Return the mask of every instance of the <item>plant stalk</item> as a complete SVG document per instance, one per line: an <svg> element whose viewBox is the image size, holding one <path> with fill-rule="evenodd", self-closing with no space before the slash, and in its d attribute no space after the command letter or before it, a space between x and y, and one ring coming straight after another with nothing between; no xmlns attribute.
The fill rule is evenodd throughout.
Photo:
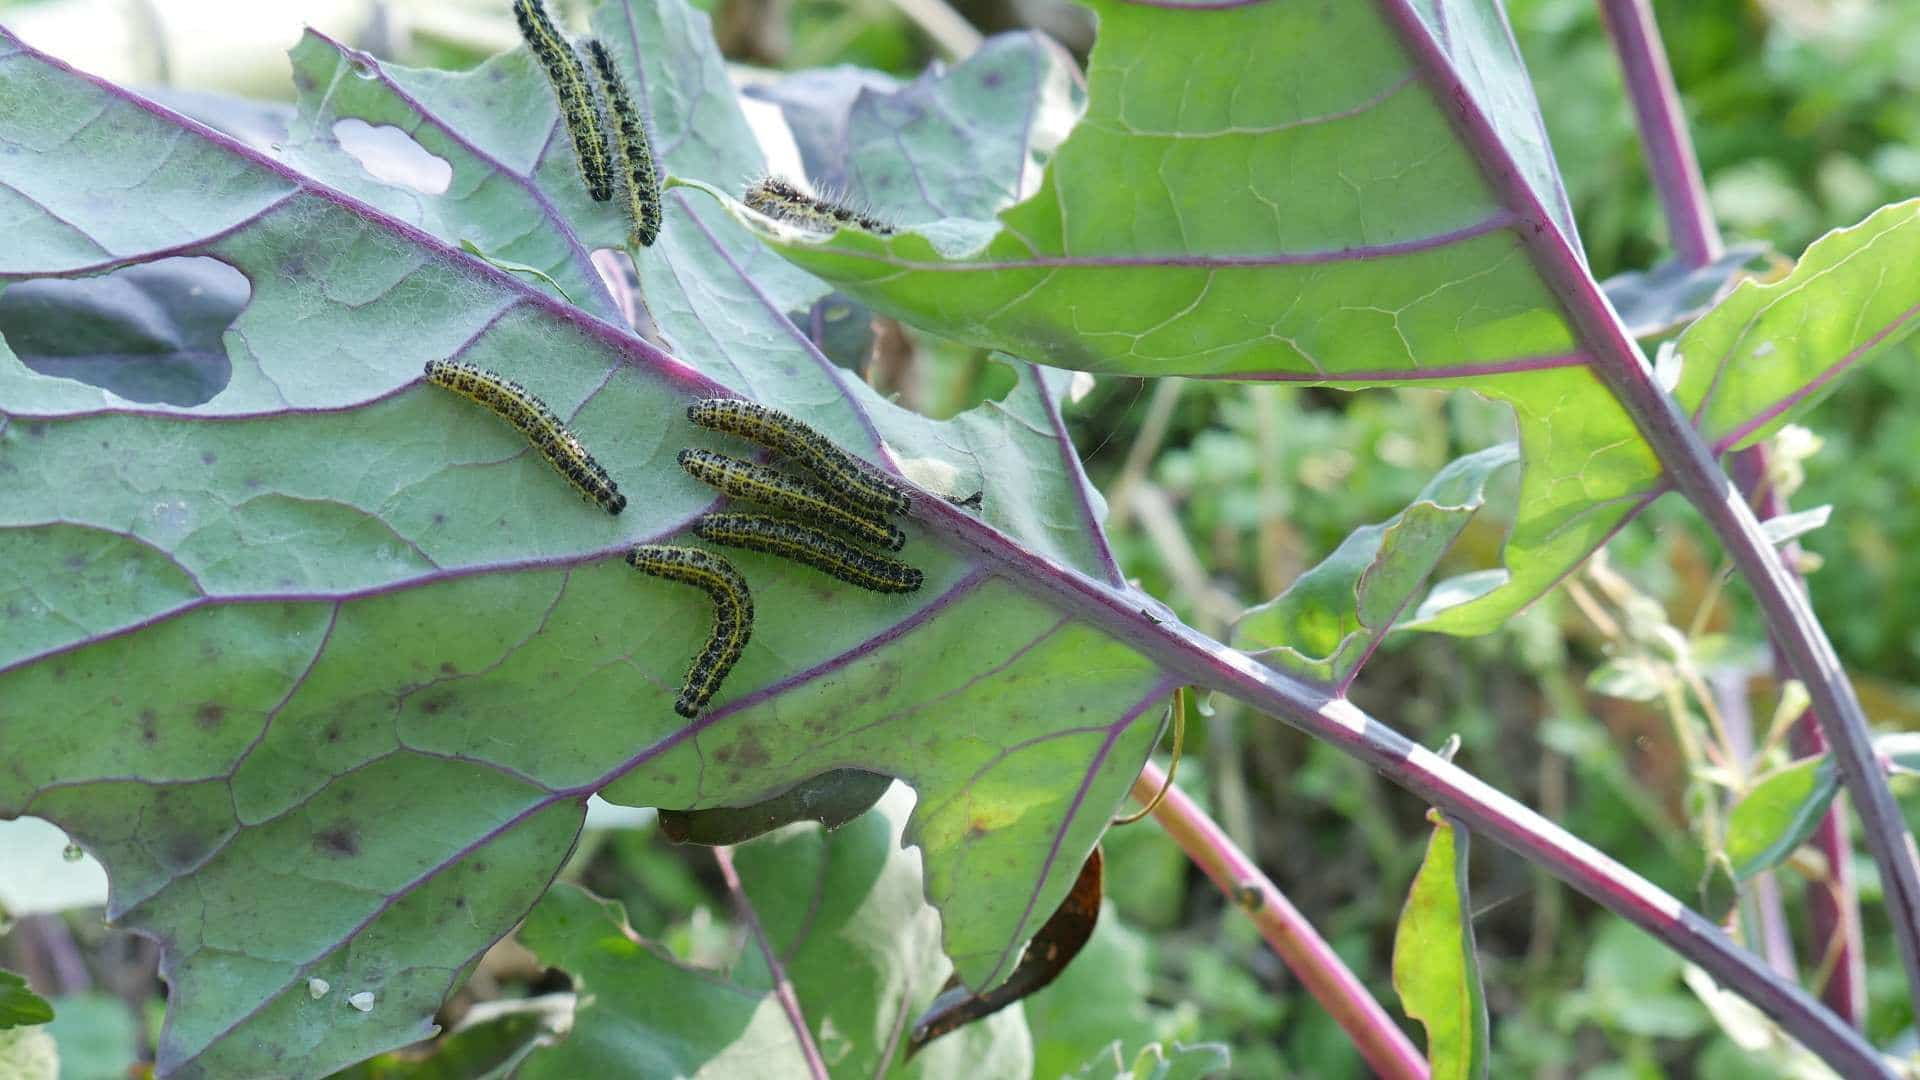
<svg viewBox="0 0 1920 1080"><path fill-rule="evenodd" d="M1172 786L1152 813L1156 820L1231 903L1246 915L1285 964L1348 1035L1374 1074L1391 1080L1429 1080L1428 1064L1406 1035L1310 923L1210 817L1177 786ZM1166 782L1166 773L1150 760L1134 783L1132 794L1142 805L1153 799Z"/></svg>
<svg viewBox="0 0 1920 1080"><path fill-rule="evenodd" d="M1494 195L1522 219L1517 231L1537 270L1559 298L1576 337L1589 355L1590 368L1630 415L1675 485L1705 518L1748 583L1772 635L1806 687L1880 873L1888 912L1913 999L1920 1003L1920 860L1883 773L1877 768L1867 720L1851 683L1803 592L1762 533L1756 516L1676 401L1657 385L1651 368L1588 269L1572 237L1563 232L1445 52L1409 0L1378 0L1434 95L1477 160Z"/></svg>
<svg viewBox="0 0 1920 1080"><path fill-rule="evenodd" d="M1600 0L1599 6L1623 69L1624 82L1677 256L1692 268L1705 267L1720 256L1724 244L1709 202L1672 73L1649 0ZM1853 883L1849 830L1843 800L1833 802L1811 838L1829 866L1829 880L1809 890L1808 907L1814 969L1819 970L1821 957L1834 956L1833 973L1819 991L1831 1009L1857 1027L1864 1022L1866 1004L1864 967L1857 892ZM1768 481L1767 449L1758 443L1734 455L1734 478L1764 519L1787 512L1786 503ZM1821 721L1811 708L1795 720L1791 736L1795 756L1813 756L1828 750ZM1775 640L1773 652L1777 681L1785 682L1791 662ZM1797 580L1797 545L1789 545L1780 554ZM1778 918L1776 889L1771 906L1763 900L1763 917Z"/></svg>
<svg viewBox="0 0 1920 1080"><path fill-rule="evenodd" d="M1132 589L1102 583L1013 543L987 523L940 499L917 501L915 514L937 531L1068 614L1136 649L1176 680L1225 693L1373 767L1391 781L1464 823L1467 828L1533 862L1702 967L1720 984L1751 1003L1843 1076L1893 1076L1878 1053L1858 1032L1793 983L1778 976L1761 959L1730 940L1719 927L1636 873L1522 804L1376 720L1328 690L1279 673L1177 621L1153 614L1151 598Z"/></svg>
<svg viewBox="0 0 1920 1080"><path fill-rule="evenodd" d="M731 846L717 846L712 849L713 856L735 905L736 911L760 951L767 966L775 997L780 1003L795 1034L797 1044L812 1080L829 1080L829 1073L799 1004L796 992L779 954L768 938L734 865Z"/></svg>

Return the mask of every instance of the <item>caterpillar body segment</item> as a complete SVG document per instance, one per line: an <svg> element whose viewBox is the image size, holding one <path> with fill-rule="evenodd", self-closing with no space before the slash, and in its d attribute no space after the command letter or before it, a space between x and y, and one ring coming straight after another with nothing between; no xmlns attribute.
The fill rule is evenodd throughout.
<svg viewBox="0 0 1920 1080"><path fill-rule="evenodd" d="M628 503L608 474L585 448L581 441L542 400L514 381L474 365L455 360L433 360L425 364L425 376L429 382L477 402L512 424L544 458L588 501L617 516Z"/></svg>
<svg viewBox="0 0 1920 1080"><path fill-rule="evenodd" d="M709 702L743 652L751 636L753 605L745 579L723 556L696 548L674 545L644 544L633 547L625 557L631 566L645 574L696 586L707 592L714 605L715 625L705 645L692 661L674 708L678 714L689 719L696 718Z"/></svg>
<svg viewBox="0 0 1920 1080"><path fill-rule="evenodd" d="M641 247L651 246L657 238L662 222L662 193L645 124L608 50L598 39L588 39L586 47L603 95L614 118L614 130L632 242Z"/></svg>
<svg viewBox="0 0 1920 1080"><path fill-rule="evenodd" d="M593 201L610 202L613 194L612 170L599 106L579 56L554 23L540 0L514 0L513 10L521 35L545 72L557 98L585 184Z"/></svg>
<svg viewBox="0 0 1920 1080"><path fill-rule="evenodd" d="M739 437L793 460L820 480L834 495L855 507L881 515L907 514L911 505L905 489L870 470L818 432L781 411L741 399L715 398L694 402L687 409L688 420L703 428Z"/></svg>
<svg viewBox="0 0 1920 1080"><path fill-rule="evenodd" d="M810 526L771 516L741 513L715 513L702 516L695 522L695 534L711 542L775 555L813 567L850 584L876 592L894 594L917 591L924 584L921 570L893 558L864 551Z"/></svg>
<svg viewBox="0 0 1920 1080"><path fill-rule="evenodd" d="M677 460L690 475L727 495L789 512L815 525L827 527L889 551L898 551L905 545L905 533L885 520L854 507L816 485L785 475L772 467L696 448L682 449Z"/></svg>

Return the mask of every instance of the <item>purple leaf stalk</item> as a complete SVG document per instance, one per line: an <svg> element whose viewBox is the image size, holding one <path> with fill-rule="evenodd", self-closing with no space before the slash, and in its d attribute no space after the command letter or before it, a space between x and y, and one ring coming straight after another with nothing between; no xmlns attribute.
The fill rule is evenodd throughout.
<svg viewBox="0 0 1920 1080"><path fill-rule="evenodd" d="M1600 9L1622 66L1625 85L1677 256L1689 267L1708 266L1722 254L1722 237L1713 216L1676 87L1648 0L1600 0ZM1834 802L1811 838L1827 865L1827 880L1809 889L1808 902L1813 964L1819 971L1831 957L1831 972L1821 990L1824 1001L1840 1016L1858 1027L1866 1016L1865 977L1857 893L1853 885L1849 831L1843 803ZM1768 459L1763 444L1736 453L1732 467L1740 488L1767 519L1787 512L1786 503L1768 481ZM1796 720L1790 736L1795 756L1816 756L1829 748L1817 709L1809 709ZM1782 682L1791 674L1792 660L1776 636L1773 662ZM1780 553L1785 569L1797 579L1797 545L1787 545ZM1903 939L1911 978L1913 947Z"/></svg>

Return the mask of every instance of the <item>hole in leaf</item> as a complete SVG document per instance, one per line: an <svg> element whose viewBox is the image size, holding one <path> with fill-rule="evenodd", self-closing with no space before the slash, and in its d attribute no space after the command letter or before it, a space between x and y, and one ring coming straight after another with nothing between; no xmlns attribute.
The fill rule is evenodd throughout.
<svg viewBox="0 0 1920 1080"><path fill-rule="evenodd" d="M371 125L357 118L346 118L335 123L331 131L342 149L352 156L370 176L379 181L429 195L444 194L450 186L452 169L448 161L431 153L400 128L390 125Z"/></svg>
<svg viewBox="0 0 1920 1080"><path fill-rule="evenodd" d="M79 279L41 279L19 282L0 293L0 337L31 371L97 386L133 402L191 406L203 404L221 391L231 379L231 362L221 337L250 301L251 287L246 277L228 264L210 257L174 257L129 266L103 275Z"/></svg>

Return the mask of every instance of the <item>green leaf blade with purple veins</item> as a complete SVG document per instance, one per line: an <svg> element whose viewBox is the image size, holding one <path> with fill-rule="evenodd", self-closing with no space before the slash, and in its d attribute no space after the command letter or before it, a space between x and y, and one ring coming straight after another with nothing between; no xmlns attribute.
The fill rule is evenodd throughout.
<svg viewBox="0 0 1920 1080"><path fill-rule="evenodd" d="M682 808L750 804L815 773L854 763L910 781L922 798L912 823L949 951L970 983L992 984L1062 895L1150 747L1167 677L1117 636L1147 601L1121 586L1057 407L1063 380L1026 368L1004 401L939 425L887 404L835 369L787 319L780 267L711 207L677 208L641 268L658 325L704 373L618 325L460 250L456 215L504 214L531 192L441 206L418 223L60 65L0 34L0 181L15 234L35 241L0 254L0 303L23 282L99 289L123 268L178 257L218 260L246 279L245 300L219 338L229 367L197 405L128 401L83 370L40 372L0 341L0 650L1 815L47 816L104 859L114 884L114 918L160 939L176 990L158 1054L167 1075L325 1071L423 1036L439 1000L542 893L568 851L589 793ZM683 671L708 629L703 598L632 573L619 558L630 543L678 537L714 500L673 462L686 443L739 451L684 424L687 400L733 392L799 413L853 453L921 484L908 552L928 582L905 598L860 594L806 568L742 554L760 611L751 646L708 712L690 727L670 710ZM719 160L731 172L751 153L709 91L725 77L684 7L603 8L616 56L695 57L644 79L669 161ZM460 357L521 381L563 416L631 500L618 518L584 505L509 426L420 380L426 360ZM479 124L449 121L476 152L508 161ZM71 197L82 175L116 193L115 203ZM362 101L372 119L400 120L393 96ZM987 491L978 519L940 500ZM704 109L699 141L676 103ZM131 223L117 205L164 207Z"/></svg>

